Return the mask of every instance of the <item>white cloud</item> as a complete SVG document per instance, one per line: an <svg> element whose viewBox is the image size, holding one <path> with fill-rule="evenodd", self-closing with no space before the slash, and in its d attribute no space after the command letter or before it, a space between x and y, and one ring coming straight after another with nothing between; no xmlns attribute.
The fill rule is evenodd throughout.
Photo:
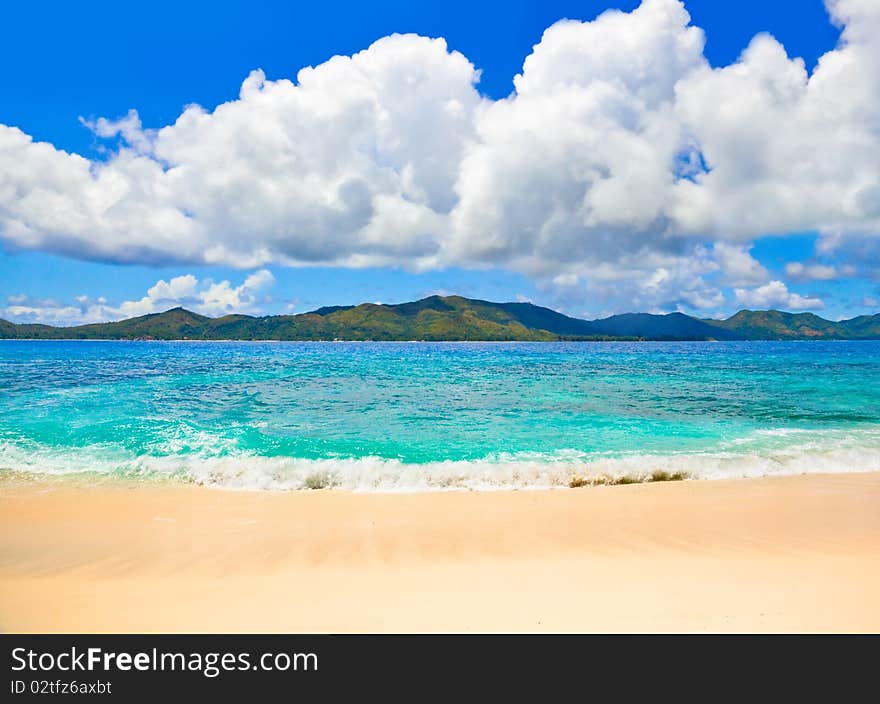
<svg viewBox="0 0 880 704"><path fill-rule="evenodd" d="M267 270L260 270L248 276L240 286L232 286L229 281L214 282L209 279L200 281L191 274L174 277L168 281L160 280L148 290L145 296L137 300L125 301L117 305L110 305L104 297L93 299L85 295L77 296L77 306L62 303L49 299L32 299L23 294L8 296L6 308L0 308L0 317L17 322L25 322L68 325L110 321L164 311L174 307L181 306L198 313L214 317L234 313L260 313L261 293L274 284L274 276Z"/></svg>
<svg viewBox="0 0 880 704"><path fill-rule="evenodd" d="M820 309L824 307L822 300L815 297L806 297L789 291L786 285L782 281L774 280L762 286L752 289L735 289L735 297L737 304L754 309L776 308L786 310Z"/></svg>
<svg viewBox="0 0 880 704"><path fill-rule="evenodd" d="M701 311L724 303L723 292L708 278L718 274L721 268L716 259L716 253L703 247L693 247L681 255L664 254L643 250L633 256L623 256L613 263L603 263L592 266L584 274L582 279L571 274L563 274L543 283L541 289L556 289L560 304L573 314L589 316L599 310L605 313L652 310L666 312L687 308ZM568 268L583 272L582 265L572 264ZM590 309L584 307L584 301L590 301Z"/></svg>
<svg viewBox="0 0 880 704"><path fill-rule="evenodd" d="M726 283L732 286L742 286L765 282L770 278L769 273L749 252L749 248L738 245L733 245L722 242L716 242L713 248L713 254L724 274Z"/></svg>
<svg viewBox="0 0 880 704"><path fill-rule="evenodd" d="M839 46L821 57L813 74L808 74L801 59L788 57L783 46L767 34L756 36L736 63L715 70L706 66L685 77L676 85L676 112L695 141L710 171L676 184L677 207L673 208L673 218L684 231L724 233L747 240L758 234L818 229L831 237L880 232L880 178L876 165L880 159L880 90L880 44L875 40L880 27L880 5L856 0L840 0L829 5L833 17L845 26Z"/></svg>
<svg viewBox="0 0 880 704"><path fill-rule="evenodd" d="M101 118L84 121L99 137L121 141L106 161L92 161L33 140L15 127L0 126L0 241L7 249L37 249L80 258L116 262L222 264L248 269L268 265L404 266L413 269L497 266L525 273L569 296L608 295L607 306L704 307L719 300L718 284L745 287L766 283L770 275L749 253L750 242L764 234L819 230L828 253L851 241L877 240L880 227L880 6L871 0L830 0L829 11L844 28L839 46L822 56L812 74L770 35L756 36L734 64L713 69L703 55L704 36L678 0L646 0L632 13L609 11L591 22L563 21L550 26L526 60L510 97L492 102L477 93L478 69L441 39L395 34L350 57L337 56L290 79L270 80L256 70L242 83L239 97L212 110L190 105L172 125L146 130L135 110L118 120Z"/></svg>
<svg viewBox="0 0 880 704"><path fill-rule="evenodd" d="M579 277L572 273L561 273L552 278L552 282L554 285L561 288L577 286L579 282Z"/></svg>
<svg viewBox="0 0 880 704"><path fill-rule="evenodd" d="M793 279L801 281L814 280L832 280L838 277L840 274L835 266L820 264L805 264L801 262L791 262L785 265L785 273Z"/></svg>
<svg viewBox="0 0 880 704"><path fill-rule="evenodd" d="M256 70L242 84L239 98L210 111L190 105L173 124L145 133L135 112L118 121L99 119L88 123L101 136L121 136L126 144L106 162L94 162L37 142L14 127L0 126L0 237L10 248L41 249L84 258L128 262L170 262L219 263L246 268L270 263L332 263L350 266L389 263L430 266L436 259L446 214L457 202L453 184L465 144L471 139L473 113L482 100L474 87L479 74L461 54L448 51L443 39L394 35L349 58L338 56L319 66L300 70L296 80L269 81Z"/></svg>
<svg viewBox="0 0 880 704"><path fill-rule="evenodd" d="M4 308L0 308L0 318L21 323L37 323L53 325L93 321L83 319L82 307L64 304L48 299L33 300L27 296L22 295L8 296L8 305Z"/></svg>
<svg viewBox="0 0 880 704"><path fill-rule="evenodd" d="M96 120L88 120L80 118L81 123L94 132L97 136L107 139L119 136L131 147L139 152L147 153L152 149L152 143L155 138L155 130L144 130L138 112L131 108L127 115L117 120L111 120L101 117Z"/></svg>
<svg viewBox="0 0 880 704"><path fill-rule="evenodd" d="M699 311L705 311L722 305L725 301L723 294L718 289L709 289L707 290L694 290L681 292L680 297L690 308ZM679 306L679 310L683 309L683 306Z"/></svg>
<svg viewBox="0 0 880 704"><path fill-rule="evenodd" d="M547 30L515 80L516 92L509 98L484 107L476 115L476 140L464 156L457 183L460 200L453 214L453 226L448 255L458 260L499 262L534 273L554 272L565 262L612 262L647 245L653 250L674 251L679 244L662 236L669 193L675 178L671 168L684 138L673 110L675 80L702 65L703 31L687 26L688 15L675 0L649 0L631 14L609 11L592 22L561 21Z"/></svg>

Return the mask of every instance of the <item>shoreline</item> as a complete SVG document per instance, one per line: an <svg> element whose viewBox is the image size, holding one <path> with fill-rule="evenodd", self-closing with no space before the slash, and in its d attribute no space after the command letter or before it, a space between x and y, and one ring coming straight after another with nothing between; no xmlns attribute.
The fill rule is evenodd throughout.
<svg viewBox="0 0 880 704"><path fill-rule="evenodd" d="M337 484L329 484L325 486L277 487L229 485L198 480L183 474L162 474L124 475L95 471L45 473L16 469L0 468L0 503L6 494L12 495L18 490L33 486L45 490L51 489L92 491L96 489L131 491L139 488L178 488L213 491L235 494L283 495L334 494L357 496L414 496L444 494L477 494L500 495L526 493L553 493L571 491L585 491L606 487L693 483L732 483L783 480L799 477L827 478L866 475L880 475L880 470L836 470L816 472L788 471L757 475L744 474L736 476L699 476L677 471L658 470L625 474L574 474L564 482L549 484L450 486L430 485L388 487L352 488ZM662 474L664 478L653 478Z"/></svg>
<svg viewBox="0 0 880 704"><path fill-rule="evenodd" d="M0 630L7 632L429 632L640 631L880 631L880 472L775 476L755 479L662 482L556 490L366 493L335 490L274 492L222 490L185 483L111 480L90 485L71 477L8 479L0 482Z"/></svg>

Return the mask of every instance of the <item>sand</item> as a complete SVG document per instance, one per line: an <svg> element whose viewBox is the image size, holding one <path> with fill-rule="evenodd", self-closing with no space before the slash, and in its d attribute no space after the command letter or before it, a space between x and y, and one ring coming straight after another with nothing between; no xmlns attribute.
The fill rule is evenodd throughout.
<svg viewBox="0 0 880 704"><path fill-rule="evenodd" d="M0 482L0 630L15 632L579 632L880 631L880 473L857 473L719 481L692 481L543 491L399 494L355 494L338 491L280 493L234 492L189 485L7 479Z"/></svg>

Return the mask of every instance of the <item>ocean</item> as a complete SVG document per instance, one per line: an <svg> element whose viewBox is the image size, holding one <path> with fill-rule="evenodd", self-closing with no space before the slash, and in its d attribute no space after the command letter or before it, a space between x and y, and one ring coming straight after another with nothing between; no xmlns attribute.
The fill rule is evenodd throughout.
<svg viewBox="0 0 880 704"><path fill-rule="evenodd" d="M568 487L573 479L643 478L655 471L682 472L694 480L781 474L880 470L880 342L492 343L363 343L0 341L0 472L123 478L133 481L169 479L236 489L285 490L332 488L367 491L402 491Z"/></svg>

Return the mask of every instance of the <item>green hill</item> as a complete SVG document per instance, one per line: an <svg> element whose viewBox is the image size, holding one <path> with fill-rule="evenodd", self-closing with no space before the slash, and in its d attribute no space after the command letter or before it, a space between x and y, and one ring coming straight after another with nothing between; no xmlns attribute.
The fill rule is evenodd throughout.
<svg viewBox="0 0 880 704"><path fill-rule="evenodd" d="M812 313L788 313L774 310L766 311L756 311L744 310L723 321L706 321L711 325L728 330L741 339L781 340L790 339L880 339L880 315L865 316L837 322L826 320Z"/></svg>
<svg viewBox="0 0 880 704"><path fill-rule="evenodd" d="M550 341L555 340L689 340L880 339L880 315L863 316L835 323L810 313L793 314L776 311L741 311L727 320L702 320L679 313L660 315L629 313L592 321L573 318L531 303L497 303L454 296L432 296L422 300L394 305L370 304L326 307L304 314L267 316L229 315L214 319L179 308L115 322L66 327L31 324L15 324L0 319L0 339L80 339L304 340Z"/></svg>
<svg viewBox="0 0 880 704"><path fill-rule="evenodd" d="M708 321L700 320L678 312L662 315L635 313L620 314L592 322L593 330L612 337L631 337L656 340L683 340L738 339L736 333L714 326Z"/></svg>

